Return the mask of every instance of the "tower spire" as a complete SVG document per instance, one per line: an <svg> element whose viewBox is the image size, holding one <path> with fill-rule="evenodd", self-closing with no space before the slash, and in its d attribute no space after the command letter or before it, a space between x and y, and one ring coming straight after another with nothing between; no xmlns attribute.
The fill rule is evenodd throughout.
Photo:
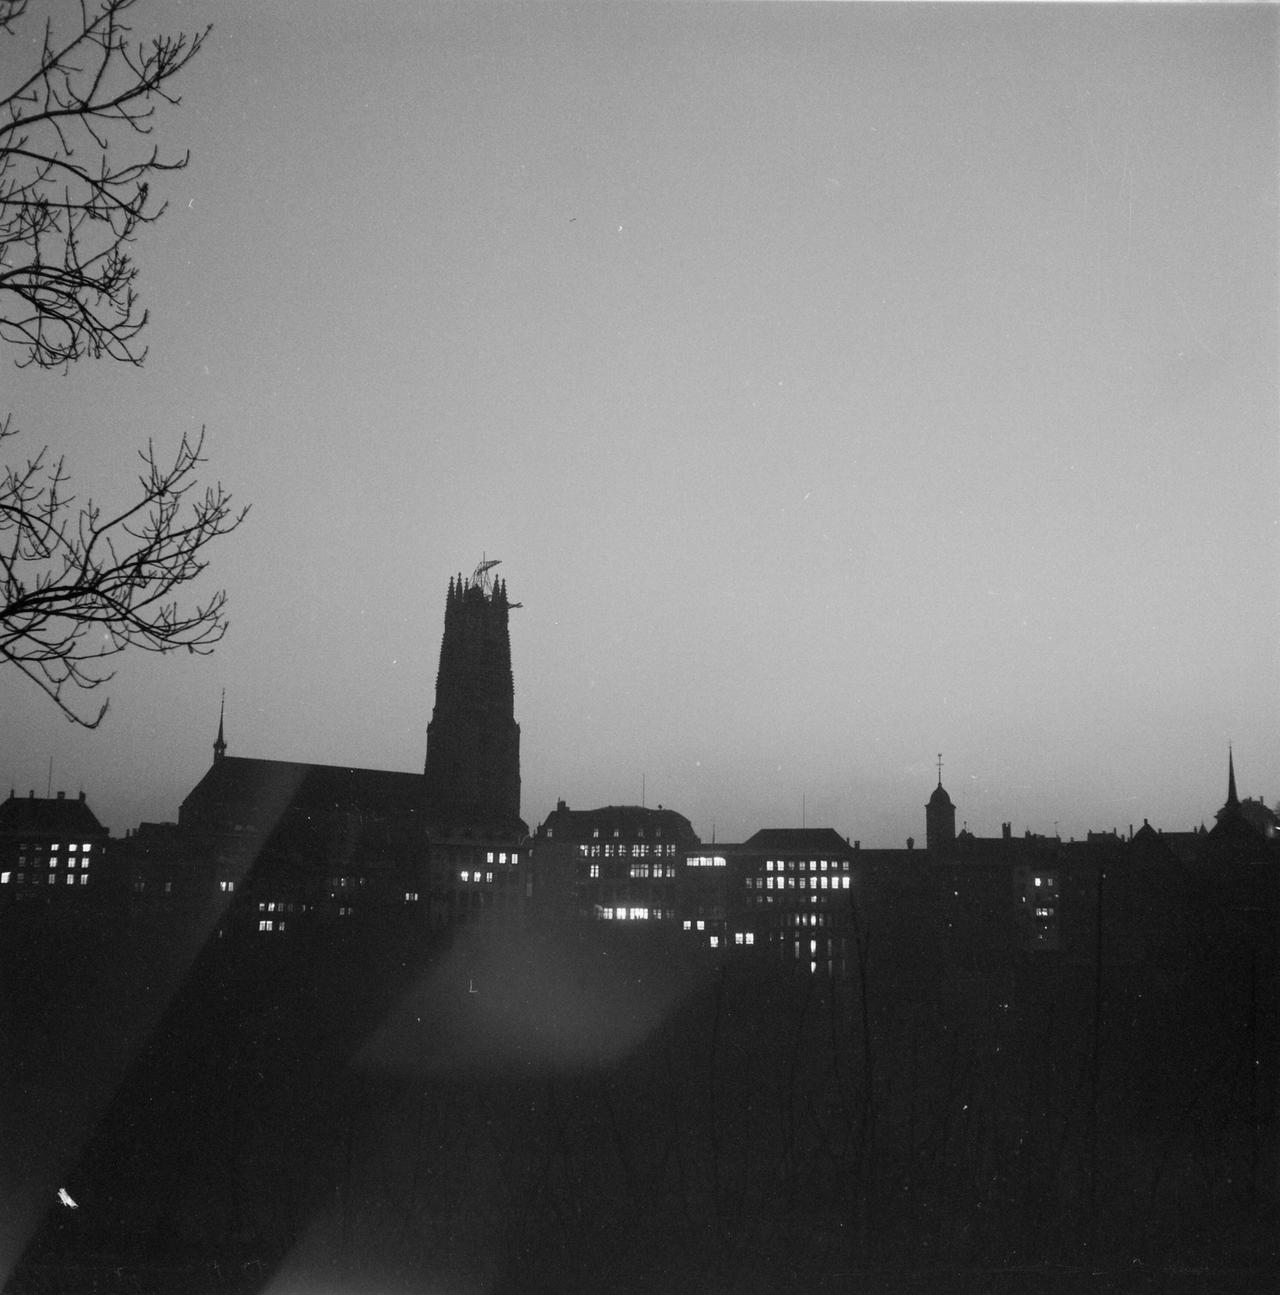
<svg viewBox="0 0 1280 1295"><path fill-rule="evenodd" d="M227 746L224 736L225 689L225 687L221 695L219 725L217 736L213 745L215 763L224 758Z"/></svg>
<svg viewBox="0 0 1280 1295"><path fill-rule="evenodd" d="M942 786L941 780L942 762L943 764L941 752L939 753L937 758L938 780L938 787Z"/></svg>
<svg viewBox="0 0 1280 1295"><path fill-rule="evenodd" d="M1226 806L1238 806L1238 801L1234 770L1232 749L1229 743L1229 771L1228 792Z"/></svg>

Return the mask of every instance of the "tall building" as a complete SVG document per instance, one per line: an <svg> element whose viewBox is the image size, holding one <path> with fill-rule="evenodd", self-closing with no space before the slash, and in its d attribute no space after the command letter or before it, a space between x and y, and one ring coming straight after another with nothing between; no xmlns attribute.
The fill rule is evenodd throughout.
<svg viewBox="0 0 1280 1295"><path fill-rule="evenodd" d="M520 816L519 727L514 718L514 695L508 620L510 604L505 582L490 575L497 561L483 561L469 580L459 575L449 583L433 714L427 730L425 793L427 814L434 830L452 835L464 832L523 836L528 831Z"/></svg>

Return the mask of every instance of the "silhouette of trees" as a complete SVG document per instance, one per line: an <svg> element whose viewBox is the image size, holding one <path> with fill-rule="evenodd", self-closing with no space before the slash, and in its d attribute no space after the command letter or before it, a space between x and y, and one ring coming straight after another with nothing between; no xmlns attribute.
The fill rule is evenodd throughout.
<svg viewBox="0 0 1280 1295"><path fill-rule="evenodd" d="M166 209L151 190L155 177L186 166L187 155L166 160L148 140L157 106L180 102L170 84L201 50L209 30L134 41L127 19L137 0L80 0L75 21L66 35L47 20L34 66L0 89L0 338L20 351L18 366L65 370L73 360L105 357L139 366L147 355L138 338L149 317L138 301L132 245L140 229L157 221ZM152 443L140 452L139 494L115 512L71 495L65 461L45 448L0 476L0 655L37 684L72 722L96 728L108 704L77 704L74 694L99 688L115 673L106 663L128 648L209 652L226 631L224 590L184 610L174 596L206 570L208 545L244 520L219 483L200 492L196 472L203 460L204 431L194 441L185 435L172 461L159 458ZM21 41L28 0L0 0L0 40ZM18 435L9 418L0 423L0 441Z"/></svg>

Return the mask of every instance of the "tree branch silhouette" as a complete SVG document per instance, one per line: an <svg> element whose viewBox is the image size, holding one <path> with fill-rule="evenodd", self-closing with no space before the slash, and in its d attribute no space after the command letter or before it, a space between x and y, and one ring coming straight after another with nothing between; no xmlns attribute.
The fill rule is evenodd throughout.
<svg viewBox="0 0 1280 1295"><path fill-rule="evenodd" d="M0 486L0 656L34 681L71 721L92 728L104 718L108 702L83 710L66 697L67 690L93 692L115 676L110 660L130 648L163 653L184 647L191 653L208 654L226 633L226 591L220 590L185 610L173 595L206 570L208 543L240 526L248 510L233 508L232 497L219 483L200 492L196 472L203 459L204 431L194 440L185 436L172 463L159 461L153 443L138 453L142 464L135 503L108 515L90 499L77 507L62 458L51 462L45 449L20 468L6 468ZM13 435L7 423L0 428L0 440Z"/></svg>
<svg viewBox="0 0 1280 1295"><path fill-rule="evenodd" d="M60 36L52 16L31 44L36 66L8 87L0 82L0 340L19 349L18 366L65 371L74 360L105 358L140 366L147 355L138 339L149 318L138 302L132 246L139 230L158 221L167 207L152 192L155 178L187 166L188 154L166 159L148 140L158 106L180 103L170 84L200 52L210 29L134 40L128 20L138 0L79 0L68 33ZM115 676L113 658L126 650L210 652L227 631L225 590L183 608L175 595L206 571L208 545L239 527L248 509L236 509L220 483L201 489L196 476L204 458L204 429L195 440L184 434L173 461L160 458L152 441L142 450L137 492L124 508L109 513L90 498L78 505L64 459L46 449L0 475L0 659L16 667L48 695L69 720L94 729L107 712L107 703L77 701ZM29 0L0 0L0 39L20 40ZM11 417L0 421L0 443L17 436Z"/></svg>

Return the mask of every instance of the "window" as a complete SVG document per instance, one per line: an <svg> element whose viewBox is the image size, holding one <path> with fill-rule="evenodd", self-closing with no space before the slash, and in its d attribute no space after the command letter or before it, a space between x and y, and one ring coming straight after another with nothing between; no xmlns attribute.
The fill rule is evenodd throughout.
<svg viewBox="0 0 1280 1295"><path fill-rule="evenodd" d="M232 880L221 880L219 886L221 893L232 893L235 889L235 882Z"/></svg>
<svg viewBox="0 0 1280 1295"><path fill-rule="evenodd" d="M88 877L86 873L81 873L79 877L80 884L83 885L87 883Z"/></svg>
<svg viewBox="0 0 1280 1295"><path fill-rule="evenodd" d="M10 884L11 873L8 871L0 871L0 885L5 885Z"/></svg>
<svg viewBox="0 0 1280 1295"><path fill-rule="evenodd" d="M71 854L77 852L77 844L73 843L68 845L68 849Z"/></svg>
<svg viewBox="0 0 1280 1295"><path fill-rule="evenodd" d="M716 855L710 856L689 856L688 861L688 867L726 867L726 857Z"/></svg>
<svg viewBox="0 0 1280 1295"><path fill-rule="evenodd" d="M68 872L65 879L67 885L74 885L76 881L76 876L70 872Z"/></svg>
<svg viewBox="0 0 1280 1295"><path fill-rule="evenodd" d="M598 879L600 874L600 866L597 864L591 864L589 868L589 875L591 879Z"/></svg>
<svg viewBox="0 0 1280 1295"><path fill-rule="evenodd" d="M417 892L406 891L404 894L404 901L407 903L411 903L418 902L419 898L419 893Z"/></svg>
<svg viewBox="0 0 1280 1295"><path fill-rule="evenodd" d="M267 919L260 920L258 928L260 932L273 930L274 926L273 920Z"/></svg>
<svg viewBox="0 0 1280 1295"><path fill-rule="evenodd" d="M82 853L89 853L92 848L92 843L84 843L82 846Z"/></svg>

